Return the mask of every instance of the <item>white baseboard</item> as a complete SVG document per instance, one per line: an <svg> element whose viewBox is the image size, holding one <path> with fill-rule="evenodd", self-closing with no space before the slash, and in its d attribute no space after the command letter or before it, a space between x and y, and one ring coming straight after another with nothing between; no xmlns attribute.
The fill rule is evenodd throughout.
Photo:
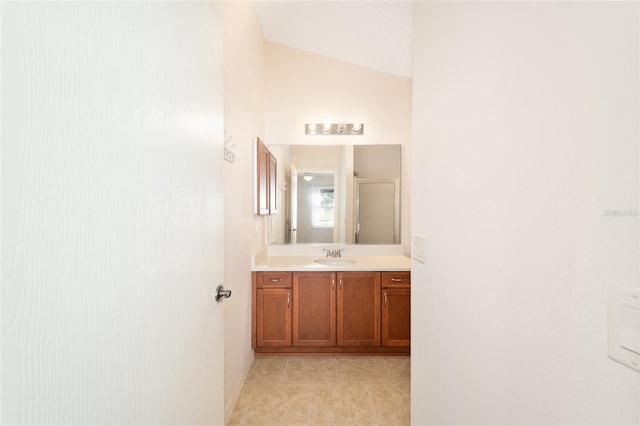
<svg viewBox="0 0 640 426"><path fill-rule="evenodd" d="M249 353L251 354L244 366L242 374L235 387L231 396L225 405L224 415L225 425L229 423L230 417L243 387L250 368L255 356L254 352L252 351Z"/></svg>

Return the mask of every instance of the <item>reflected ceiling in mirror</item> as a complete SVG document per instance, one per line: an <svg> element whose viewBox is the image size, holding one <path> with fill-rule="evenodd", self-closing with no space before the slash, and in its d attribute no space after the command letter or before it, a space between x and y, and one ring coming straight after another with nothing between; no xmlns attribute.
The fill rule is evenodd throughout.
<svg viewBox="0 0 640 426"><path fill-rule="evenodd" d="M328 146L306 145L269 145L269 150L278 158L278 186L281 192L279 214L269 217L268 236L270 244L335 243L400 244L400 181L402 173L401 145L336 145Z"/></svg>

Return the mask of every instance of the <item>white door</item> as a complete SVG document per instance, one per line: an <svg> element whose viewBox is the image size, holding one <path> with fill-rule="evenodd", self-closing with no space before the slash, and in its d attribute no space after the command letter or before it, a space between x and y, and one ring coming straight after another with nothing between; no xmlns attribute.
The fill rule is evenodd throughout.
<svg viewBox="0 0 640 426"><path fill-rule="evenodd" d="M222 133L222 60L220 26L209 2L1 2L2 50L2 206L2 424L223 424L223 370L222 305L216 305L212 293L223 278Z"/></svg>

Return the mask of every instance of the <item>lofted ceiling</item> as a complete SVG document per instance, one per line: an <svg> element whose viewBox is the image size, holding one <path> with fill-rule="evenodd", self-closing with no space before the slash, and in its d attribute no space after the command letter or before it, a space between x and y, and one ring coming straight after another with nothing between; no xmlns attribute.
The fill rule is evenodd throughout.
<svg viewBox="0 0 640 426"><path fill-rule="evenodd" d="M257 0L254 5L266 40L319 54L376 70L411 78L412 74L412 2L404 0L337 1L323 0L295 1L269 1Z"/></svg>

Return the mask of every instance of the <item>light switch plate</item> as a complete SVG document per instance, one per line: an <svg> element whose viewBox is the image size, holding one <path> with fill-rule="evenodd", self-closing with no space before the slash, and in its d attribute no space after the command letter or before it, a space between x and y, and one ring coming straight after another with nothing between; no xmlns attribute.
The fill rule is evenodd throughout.
<svg viewBox="0 0 640 426"><path fill-rule="evenodd" d="M640 291L632 288L614 285L609 285L607 290L608 296L608 331L607 335L608 345L608 357L640 373Z"/></svg>
<svg viewBox="0 0 640 426"><path fill-rule="evenodd" d="M413 234L412 243L412 255L413 259L426 265L425 254L425 246L424 235L418 234Z"/></svg>
<svg viewBox="0 0 640 426"><path fill-rule="evenodd" d="M623 305L621 307L619 343L623 348L636 353L640 355L640 307L635 307Z"/></svg>

